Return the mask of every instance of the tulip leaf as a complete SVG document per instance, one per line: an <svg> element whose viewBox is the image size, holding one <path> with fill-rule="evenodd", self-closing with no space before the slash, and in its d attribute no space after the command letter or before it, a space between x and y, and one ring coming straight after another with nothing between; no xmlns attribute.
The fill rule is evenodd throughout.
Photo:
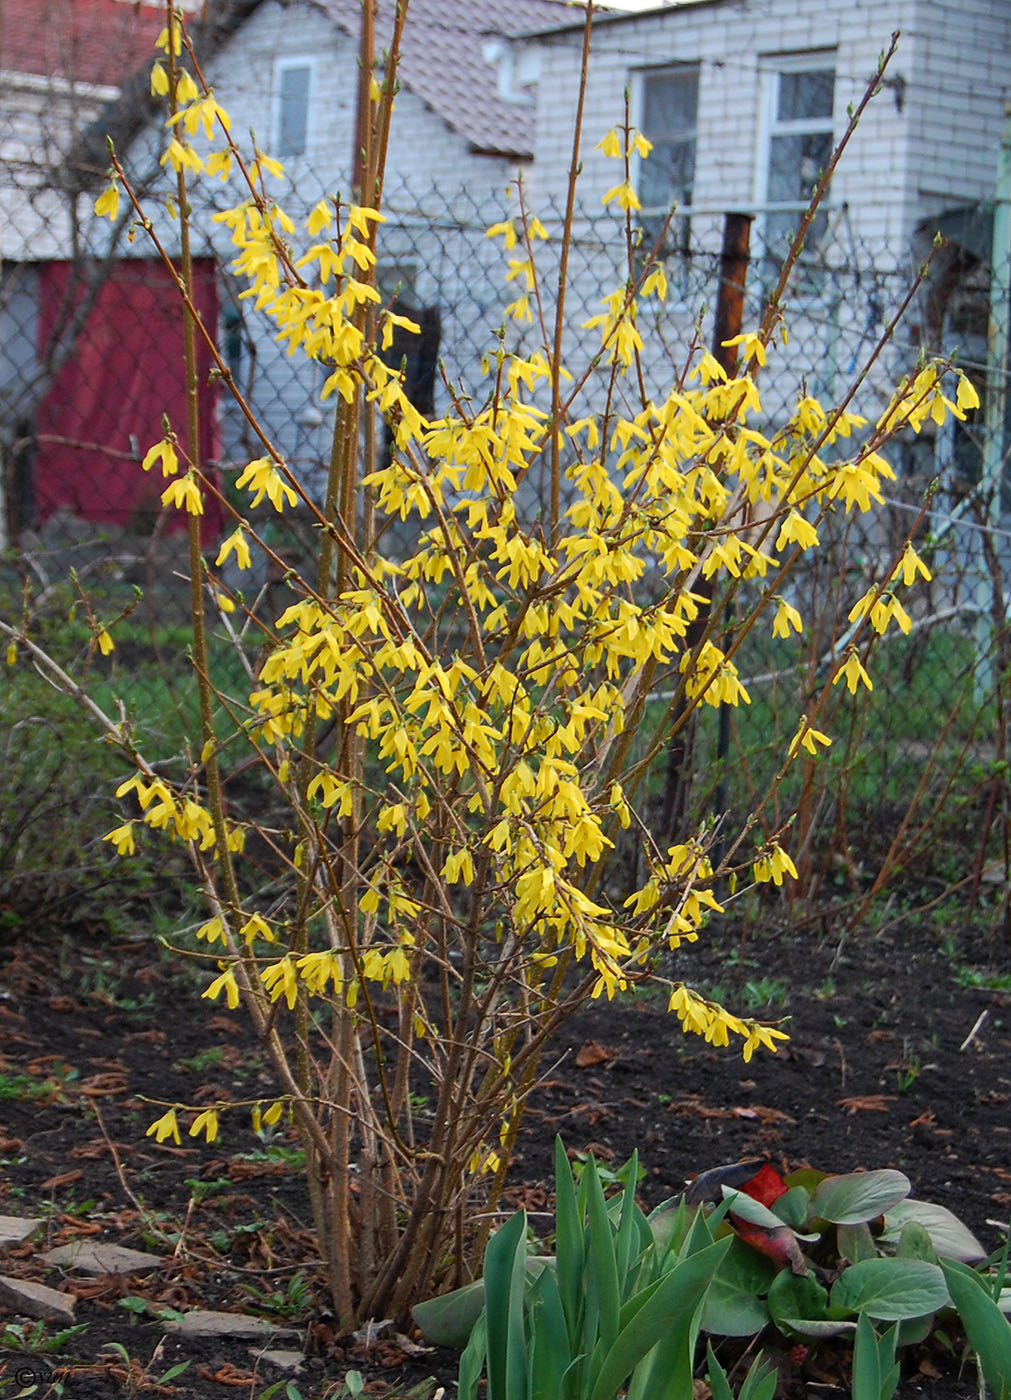
<svg viewBox="0 0 1011 1400"><path fill-rule="evenodd" d="M427 1342L433 1345L463 1348L471 1335L474 1325L484 1306L485 1291L483 1278L453 1291L417 1304L411 1310L412 1317Z"/></svg>
<svg viewBox="0 0 1011 1400"><path fill-rule="evenodd" d="M836 1224L856 1224L873 1220L889 1211L908 1196L911 1186L908 1178L901 1172L891 1169L882 1169L866 1172L857 1172L828 1177L819 1184L812 1195L810 1207L811 1214Z"/></svg>
<svg viewBox="0 0 1011 1400"><path fill-rule="evenodd" d="M956 1261L944 1261L941 1265L951 1296L965 1330L970 1345L979 1358L979 1365L995 1400L1011 1400L1011 1326L977 1275L964 1264Z"/></svg>
<svg viewBox="0 0 1011 1400"><path fill-rule="evenodd" d="M612 1400L636 1366L662 1338L673 1347L675 1339L687 1346L692 1333L695 1313L729 1246L729 1239L714 1244L678 1262L652 1291L648 1299L620 1330L613 1344L601 1360L588 1400Z"/></svg>
<svg viewBox="0 0 1011 1400"><path fill-rule="evenodd" d="M950 1304L945 1278L938 1266L922 1260L881 1257L862 1261L851 1266L834 1283L830 1297L831 1307L853 1313L867 1313L873 1320L890 1321L922 1317Z"/></svg>
<svg viewBox="0 0 1011 1400"><path fill-rule="evenodd" d="M487 1303L485 1314L487 1356L488 1400L524 1400L526 1385L524 1314L526 1243L526 1214L519 1210L492 1237L485 1252L484 1277Z"/></svg>

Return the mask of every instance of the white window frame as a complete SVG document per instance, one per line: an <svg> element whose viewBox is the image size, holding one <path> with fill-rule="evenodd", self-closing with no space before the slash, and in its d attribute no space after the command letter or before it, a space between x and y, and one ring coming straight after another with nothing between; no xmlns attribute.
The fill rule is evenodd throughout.
<svg viewBox="0 0 1011 1400"><path fill-rule="evenodd" d="M767 244L769 215L778 212L795 213L799 218L806 206L806 202L789 201L773 202L768 199L772 141L776 136L827 133L834 147L836 124L835 112L838 94L838 57L835 49L823 49L796 53L765 55L759 58L760 95L759 134L756 157L755 188L755 202L759 212L758 231L763 249ZM833 112L827 116L783 120L778 118L779 83L782 76L801 72L830 72L833 76Z"/></svg>
<svg viewBox="0 0 1011 1400"><path fill-rule="evenodd" d="M648 138L652 139L644 126L647 83L668 75L693 74L696 80L696 98L695 121L690 131L694 146L692 203L694 203L694 187L696 179L700 131L699 112L703 66L698 59L667 62L637 69L632 75L631 91L632 95L631 112L633 125ZM677 248L678 243L688 246L691 235L691 205L685 208L679 207L671 223L669 233L673 233L675 249L668 252L666 260L668 275L674 274L675 282L682 280L685 273L685 259ZM632 185L638 195L641 188L641 177L644 158L634 155L631 163L630 174ZM649 206L643 204L639 219L650 218L655 219L665 218L670 211L669 207ZM652 250L644 241L642 252L644 257ZM671 265L672 252L676 259L677 267ZM682 234L678 238L678 224Z"/></svg>
<svg viewBox="0 0 1011 1400"><path fill-rule="evenodd" d="M274 86L273 137L271 154L282 160L297 160L305 157L313 141L313 94L316 86L317 66L315 58L310 55L291 55L275 60L273 73ZM308 68L308 92L306 105L305 138L304 148L299 152L286 151L281 148L282 125L282 84L284 72Z"/></svg>

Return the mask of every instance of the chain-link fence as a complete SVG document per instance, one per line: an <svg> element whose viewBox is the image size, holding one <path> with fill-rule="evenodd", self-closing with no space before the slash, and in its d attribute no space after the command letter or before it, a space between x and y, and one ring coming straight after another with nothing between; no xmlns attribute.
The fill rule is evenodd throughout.
<svg viewBox="0 0 1011 1400"><path fill-rule="evenodd" d="M914 529L934 579L917 593L910 634L878 642L874 691L841 707L833 722L843 738L804 793L802 849L820 832L838 830L834 859L869 812L883 831L910 843L938 798L975 802L1003 761L1004 597L1011 534L994 491L987 419L912 436L893 454L897 480L873 531L841 514L827 522L830 548L790 585L809 627L791 650L756 627L737 661L754 704L699 721L690 750L657 765L654 800L668 815L745 804L775 770L798 718L851 638L848 610ZM97 581L148 630L136 643L137 680L160 695L167 634L181 622L168 608L188 572L180 539L139 461L169 422L184 424L180 314L167 272L138 238L89 244L84 197L67 195L62 218L76 229L74 258L56 257L53 238L40 245L34 208L19 246L14 221L5 228L0 303L0 430L5 608L17 607L22 576L40 592L60 591L72 567L83 589ZM927 253L929 240L891 248L861 244L845 209L829 209L800 264L783 309L789 340L774 347L759 384L769 422L783 423L802 392L833 405L856 387L849 407L875 421L890 389L921 353L961 346L964 362L984 389L990 281L983 259L942 252L898 328L890 324ZM502 333L510 349L530 351L551 340L562 211L530 190L521 196L549 236L536 246L539 286L528 289L488 227L521 216L516 191L489 205L470 192L388 187L378 250L380 292L419 319L423 334L393 347L406 360L409 391L422 408L438 414L488 393L488 358ZM254 309L232 271L227 229L212 216L232 201L226 187L194 211L198 302L248 409L312 492L322 492L334 407L320 398L324 368L289 355ZM657 395L684 373L692 348L707 344L720 291L723 211L681 211L661 238L669 296L640 319L645 388ZM577 212L568 263L564 358L573 368L590 362L599 348L599 331L584 326L629 274L625 215L583 208ZM207 355L200 366L204 461L217 462L226 497L231 474L263 450L244 409L224 393ZM760 210L752 225L742 325L754 328L779 272L783 250L765 246ZM281 202L298 226L324 191L325 181L308 179ZM858 886L857 856L825 871ZM633 268L661 232L653 226L632 251ZM590 403L608 370L604 364L588 378L583 397ZM504 306L527 296L529 320L504 316ZM206 523L209 549L226 518L212 512ZM535 515L539 504L533 489L523 508ZM900 826L914 798L918 815Z"/></svg>

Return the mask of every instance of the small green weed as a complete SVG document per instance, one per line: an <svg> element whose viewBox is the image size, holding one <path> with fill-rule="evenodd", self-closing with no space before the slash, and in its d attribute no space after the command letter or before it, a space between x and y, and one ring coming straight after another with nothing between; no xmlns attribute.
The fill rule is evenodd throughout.
<svg viewBox="0 0 1011 1400"><path fill-rule="evenodd" d="M220 1065L224 1056L224 1048L220 1046L211 1046L197 1052L187 1058L181 1059L174 1064L173 1068L188 1071L194 1074L201 1074Z"/></svg>
<svg viewBox="0 0 1011 1400"><path fill-rule="evenodd" d="M47 1335L47 1324L45 1320L40 1320L31 1325L12 1323L6 1324L0 1337L3 1345L10 1350L20 1353L34 1355L50 1354L62 1350L70 1339L87 1331L87 1324L78 1324Z"/></svg>
<svg viewBox="0 0 1011 1400"><path fill-rule="evenodd" d="M303 1319L311 1309L312 1297L310 1285L301 1273L296 1273L288 1282L284 1290L278 1290L268 1293L251 1284L242 1284L242 1290L250 1299L258 1309L269 1314L292 1319Z"/></svg>

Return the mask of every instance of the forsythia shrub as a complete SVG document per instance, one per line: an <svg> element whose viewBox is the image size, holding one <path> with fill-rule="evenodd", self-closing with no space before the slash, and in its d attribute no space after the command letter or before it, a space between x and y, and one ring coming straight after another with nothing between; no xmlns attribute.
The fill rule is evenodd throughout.
<svg viewBox="0 0 1011 1400"><path fill-rule="evenodd" d="M561 362L561 335L541 318L542 347L514 354L508 332L487 353L488 378L434 421L421 417L381 352L405 321L382 303L374 284L385 134L394 90L401 15L381 83L374 80L357 205L325 198L309 214L305 252L295 252L296 226L263 187L278 165L260 152L245 160L174 16L152 81L171 103L167 155L181 217L184 298L188 275L188 181L218 175L242 181L244 197L223 215L249 299L290 349L320 363L337 406L326 499L316 501L258 425L187 299L191 349L201 334L263 445L234 482L244 505L210 563L202 555L199 521L213 481L195 454L196 420L173 425L142 463L165 479L163 502L189 516L194 659L202 696L202 730L183 778L171 782L117 726L135 769L117 791L130 810L108 839L129 853L142 826L188 845L210 904L190 954L208 959L207 1002L248 1013L277 1073L277 1098L245 1105L257 1125L290 1116L301 1135L316 1229L338 1315L403 1316L412 1300L463 1279L479 1251L542 1051L562 1022L591 997L610 998L646 978L662 984L681 1027L717 1045L775 1049L784 1032L718 1006L669 973L668 951L695 940L737 890L794 876L786 824L769 833L761 819L768 793L714 861L710 827L660 845L637 812L649 768L698 706L749 703L733 657L752 626L786 637L804 621L780 590L798 559L816 549L826 513L871 510L892 474L881 448L901 428L973 406L972 386L942 365L925 364L903 381L877 424L805 398L779 427L764 420L758 381L776 323L736 338L745 369L732 376L712 353L698 353L657 398L642 389L639 308L665 298L664 270L635 248L629 157L649 145L627 122L601 142L623 174L608 196L628 212L628 275L587 327L600 337L590 365L570 373ZM260 661L244 706L217 690L207 647L205 608L244 614ZM534 216L497 224L521 292L508 314L520 322L561 294L541 288L533 248L548 233ZM260 619L218 573L229 557L246 570L259 549L285 570L291 602L277 618ZM798 722L778 774L832 742L816 723L832 684L870 685L856 640ZM861 604L865 625L903 625L902 591L927 571L908 542ZM257 824L227 805L222 778L252 754L285 817ZM313 523L319 551L311 574L280 553L264 523L293 510ZM150 1132L179 1141L180 1121L211 1142L238 1106L166 1105ZM163 256L169 255L118 160L96 209L115 218L121 191ZM389 519L416 522L416 545L404 558L385 558L374 542ZM392 461L367 456L377 413L393 430ZM544 474L544 516L523 518L524 483ZM273 857L268 878L242 852L252 829ZM635 841L643 876L630 888L622 852ZM429 1099L424 1122L411 1109L420 1089ZM736 619L728 625L723 605L737 594Z"/></svg>

